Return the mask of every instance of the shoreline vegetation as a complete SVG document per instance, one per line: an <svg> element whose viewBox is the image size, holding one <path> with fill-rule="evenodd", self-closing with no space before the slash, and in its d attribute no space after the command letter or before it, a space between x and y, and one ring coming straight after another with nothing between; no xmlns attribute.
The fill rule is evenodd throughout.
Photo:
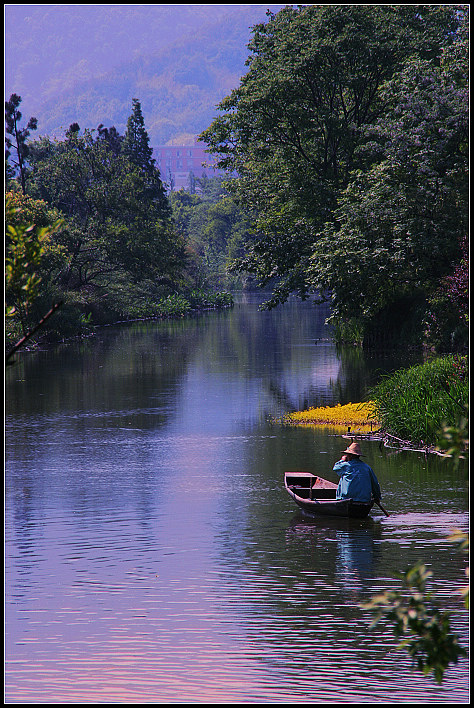
<svg viewBox="0 0 474 708"><path fill-rule="evenodd" d="M287 413L282 417L281 422L286 425L319 426L335 426L351 430L351 426L357 426L357 430L365 432L371 431L380 425L376 418L376 407L374 401L369 401L364 403L350 403L343 405L339 403L334 406L312 407L306 410Z"/></svg>
<svg viewBox="0 0 474 708"><path fill-rule="evenodd" d="M313 407L303 411L292 411L273 421L282 425L333 428L336 434L346 438L377 441L390 449L414 451L454 458L455 462L467 458L469 446L468 423L468 401L469 389L467 356L449 355L435 358L422 364L398 371L383 378L370 392L371 400L359 403L338 404L331 406Z"/></svg>
<svg viewBox="0 0 474 708"><path fill-rule="evenodd" d="M57 337L51 337L51 330L42 330L42 321L19 340L19 332L9 331L6 327L5 338L6 359L8 364L9 359L21 349L23 352L35 351L43 345L53 345L66 341L92 336L97 329L108 326L116 326L135 322L171 319L178 319L203 313L209 311L231 308L235 305L232 293L226 291L218 292L194 291L187 295L173 295L163 298L150 309L150 305L143 309L137 308L136 312L130 312L110 321L94 323L88 318L83 318L79 331L62 337L58 333ZM63 303L59 303L48 315L59 308Z"/></svg>

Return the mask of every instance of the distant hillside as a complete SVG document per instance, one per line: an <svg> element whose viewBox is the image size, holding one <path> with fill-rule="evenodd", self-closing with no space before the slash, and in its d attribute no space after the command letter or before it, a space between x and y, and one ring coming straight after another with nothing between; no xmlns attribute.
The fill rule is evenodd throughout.
<svg viewBox="0 0 474 708"><path fill-rule="evenodd" d="M264 20L267 7L275 12L284 6L244 5L8 5L5 10L5 92L7 99L13 91L22 97L22 112L26 119L33 115L38 118L38 135L44 134L61 136L72 122L78 122L81 128L94 128L101 123L124 132L134 96L140 100L151 143L156 145L187 140L207 127L217 113L216 104L236 86L244 72L252 26Z"/></svg>

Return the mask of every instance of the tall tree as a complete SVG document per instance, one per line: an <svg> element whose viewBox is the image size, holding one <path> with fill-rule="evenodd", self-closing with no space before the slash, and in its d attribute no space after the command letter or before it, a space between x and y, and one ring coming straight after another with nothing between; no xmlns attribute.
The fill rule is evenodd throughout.
<svg viewBox="0 0 474 708"><path fill-rule="evenodd" d="M456 86L448 74L426 61L412 60L383 90L389 109L384 117L368 130L372 151L379 153L379 161L366 171L358 170L340 197L335 216L318 235L309 272L314 288L331 292L334 314L370 318L398 295L419 290L428 293L460 258L460 245L468 227L468 110L467 89Z"/></svg>
<svg viewBox="0 0 474 708"><path fill-rule="evenodd" d="M304 297L313 289L306 276L317 236L325 223L332 221L339 196L348 187L353 169L368 169L374 157L359 150L368 141L364 126L374 123L385 115L387 103L381 92L382 86L402 69L407 59L412 56L438 63L444 47L455 40L458 17L456 6L346 6L329 5L288 7L275 14L269 13L268 23L255 26L250 46L249 69L239 85L219 106L222 113L201 136L208 143L210 151L221 156L219 166L236 172L238 176L231 186L236 199L257 211L256 239L249 244L246 257L238 262L237 269L255 274L262 283L273 281L274 291L270 306L282 301L294 290Z"/></svg>
<svg viewBox="0 0 474 708"><path fill-rule="evenodd" d="M123 143L123 150L126 156L136 165L145 171L149 171L153 168L154 162L152 155L153 151L149 144L149 137L145 127L144 118L142 113L140 101L135 98L132 101L133 109L132 113L128 118L126 131Z"/></svg>
<svg viewBox="0 0 474 708"><path fill-rule="evenodd" d="M62 276L62 286L77 289L87 286L104 286L118 272L127 272L133 279L150 278L156 280L174 277L182 265L182 245L174 235L170 221L161 207L150 193L143 172L122 153L117 154L101 134L97 139L87 130L81 135L78 126L73 125L62 142L44 138L32 146L33 171L29 183L32 195L59 209L69 219L64 234L64 244L69 254L69 266Z"/></svg>
<svg viewBox="0 0 474 708"><path fill-rule="evenodd" d="M156 202L163 211L163 216L168 218L171 214L169 205L164 187L160 177L160 173L153 158L153 149L150 147L148 134L146 130L140 102L137 98L132 99L133 108L132 113L128 118L126 130L122 145L122 152L141 172L145 180L149 196Z"/></svg>
<svg viewBox="0 0 474 708"><path fill-rule="evenodd" d="M13 92L10 97L9 101L5 102L5 119L7 136L12 136L5 138L6 148L6 159L7 165L11 156L12 161L19 173L21 186L23 194L26 194L26 166L25 162L29 152L29 148L26 142L31 130L37 130L37 118L31 117L28 122L26 127L20 128L20 122L22 118L22 114L19 108L22 98ZM7 176L12 177L16 171L7 169ZM12 157L11 149L15 151L16 159Z"/></svg>

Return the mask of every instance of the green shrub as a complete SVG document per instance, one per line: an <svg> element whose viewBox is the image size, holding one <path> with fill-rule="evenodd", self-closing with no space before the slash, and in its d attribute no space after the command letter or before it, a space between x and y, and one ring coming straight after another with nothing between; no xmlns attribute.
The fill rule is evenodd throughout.
<svg viewBox="0 0 474 708"><path fill-rule="evenodd" d="M465 407L468 402L468 380L467 357L451 355L445 357L441 357L420 365L400 370L389 376L383 378L370 392L370 398L375 402L377 419L388 433L406 440L427 445L436 444L442 427L456 425L460 417L465 414Z"/></svg>
<svg viewBox="0 0 474 708"><path fill-rule="evenodd" d="M192 308L190 302L184 297L178 294L174 294L160 300L155 315L165 317L185 316L185 315L190 313Z"/></svg>
<svg viewBox="0 0 474 708"><path fill-rule="evenodd" d="M188 294L187 296L192 306L196 308L209 307L228 307L233 305L233 298L231 293L227 292L213 292L195 289Z"/></svg>

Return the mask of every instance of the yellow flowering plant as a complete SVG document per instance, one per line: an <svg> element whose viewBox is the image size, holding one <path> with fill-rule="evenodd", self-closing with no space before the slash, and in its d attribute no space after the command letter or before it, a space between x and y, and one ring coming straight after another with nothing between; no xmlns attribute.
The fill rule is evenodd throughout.
<svg viewBox="0 0 474 708"><path fill-rule="evenodd" d="M375 417L376 410L374 401L359 403L349 403L344 405L338 404L334 406L314 407L304 411L299 411L288 413L283 417L281 422L288 425L326 426L348 427L357 426L359 429L370 430L379 425Z"/></svg>

